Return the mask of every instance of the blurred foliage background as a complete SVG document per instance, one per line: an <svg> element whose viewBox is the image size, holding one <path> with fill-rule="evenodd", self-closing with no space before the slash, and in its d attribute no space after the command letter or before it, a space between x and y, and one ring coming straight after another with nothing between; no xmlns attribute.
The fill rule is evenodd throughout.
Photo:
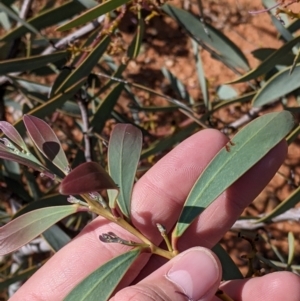
<svg viewBox="0 0 300 301"><path fill-rule="evenodd" d="M113 0L109 1L77 0L64 1L2 0L0 6L0 119L11 122L26 139L25 127L22 122L23 114L35 115L50 124L60 140L73 168L86 161L98 161L105 167L107 162L107 143L111 130L116 123L131 123L143 131L144 141L137 179L171 149L194 132L207 128L215 128L230 136L255 117L271 111L290 110L298 121L300 81L299 47L300 5L287 3L259 14L250 13L277 5L273 0L252 1L150 0ZM243 214L248 219L255 219L261 214L261 224L254 226L243 219L227 234L222 243L243 272L247 273L247 260L243 260L241 255L249 250L248 242L236 236L241 229L251 239L258 234L260 239L256 244L259 251L255 268L265 274L273 269L262 264L263 258L268 258L284 269L299 271L299 243L293 239L298 230L299 211L296 206L299 199L299 126L288 137L291 152L285 163L267 188ZM62 221L45 232L42 236L13 254L0 259L0 289L5 300L54 253L67 243L94 217L83 211ZM54 181L14 162L1 159L0 188L0 221L3 226L14 216L45 206L67 204L66 198L58 194L57 185ZM59 173L55 167L43 159L31 144L31 150L45 165Z"/></svg>

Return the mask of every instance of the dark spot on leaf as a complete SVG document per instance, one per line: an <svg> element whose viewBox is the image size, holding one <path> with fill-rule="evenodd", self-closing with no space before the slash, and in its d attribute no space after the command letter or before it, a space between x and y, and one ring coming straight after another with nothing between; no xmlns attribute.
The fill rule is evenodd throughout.
<svg viewBox="0 0 300 301"><path fill-rule="evenodd" d="M57 142L49 141L48 142L44 142L42 146L43 151L49 160L53 161L59 152L60 148L60 146Z"/></svg>

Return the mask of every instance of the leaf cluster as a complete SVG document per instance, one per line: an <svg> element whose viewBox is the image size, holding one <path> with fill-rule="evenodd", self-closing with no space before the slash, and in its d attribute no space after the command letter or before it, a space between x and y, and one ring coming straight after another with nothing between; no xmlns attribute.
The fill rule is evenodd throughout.
<svg viewBox="0 0 300 301"><path fill-rule="evenodd" d="M9 1L2 1L0 20L6 30L0 37L1 58L0 65L1 100L5 109L13 108L12 123L1 121L0 156L2 161L1 178L7 190L14 192L16 208L10 215L1 207L0 253L9 259L9 255L41 234L53 253L66 245L96 214L117 224L136 236L136 241L127 241L113 233L104 233L99 239L105 243L121 243L133 249L111 260L88 276L64 300L107 300L131 265L143 251L170 259L178 254L177 242L190 225L211 203L289 134L287 142L292 143L296 139L300 128L295 126L292 113L298 113L298 107L289 107L288 97L299 98L299 37L296 33L300 25L299 20L284 25L267 9L284 45L279 48L259 48L252 53L261 63L255 68L250 67L246 56L236 44L219 29L203 21L201 0L199 4L200 17L167 1L110 0L102 2L69 0L58 6L52 0L30 17L22 16L22 10ZM195 132L207 128L230 129L230 124L221 127L217 115L219 111L234 105L245 106L261 111L262 115L242 128L242 123L232 129L235 134L215 157L200 176L189 193L174 229L164 229L163 225L158 225L158 233L165 241L167 248L163 249L149 240L131 223L131 196L133 187L143 168L148 168L152 161ZM172 96L159 92L154 88L125 79L129 63L137 58L142 51L147 29L153 18L171 19L189 38L202 99L194 99L180 80L165 66L160 71L172 89ZM211 93L209 79L205 76L201 54L204 50L236 74L237 78ZM149 117L179 115L181 120L188 120L187 125L175 129L173 133L160 139L151 130L153 123L144 121L140 114ZM27 265L16 273L12 273L10 264L3 267L3 281L0 285L3 289L15 282L25 280L37 269L36 265ZM218 244L214 249L224 268L224 279L242 278L241 274L224 249ZM292 194L269 214L261 218L259 222L269 221L294 206L299 200L299 187ZM134 15L134 34L125 49L120 41L122 20ZM165 100L165 106L149 105L139 98L138 90ZM122 114L117 108L125 94L130 101L129 114ZM234 83L246 83L248 90L240 96L233 87ZM265 108L279 102L282 110L265 115ZM286 267L291 268L293 257L293 237L290 233L290 253ZM54 38L44 32L54 27L61 34ZM259 258L271 267L275 265L266 258ZM72 134L74 127L80 132L79 137ZM112 130L107 127L112 120L115 125ZM44 177L36 178L36 170ZM65 126L69 119L73 127ZM269 1L261 1L267 7ZM48 78L55 79L49 84Z"/></svg>

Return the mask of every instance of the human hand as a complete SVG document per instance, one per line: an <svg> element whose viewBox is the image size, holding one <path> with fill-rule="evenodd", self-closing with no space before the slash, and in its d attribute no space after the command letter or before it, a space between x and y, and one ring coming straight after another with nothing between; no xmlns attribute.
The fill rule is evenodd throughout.
<svg viewBox="0 0 300 301"><path fill-rule="evenodd" d="M217 243L239 216L244 208L255 198L271 179L285 158L287 149L286 143L282 141L257 164L212 203L188 229L179 241L178 247L182 253L166 263L161 257L142 254L128 272L120 284L117 292L111 301L154 301L217 300L214 294L220 285L221 276L221 267L217 258L209 249ZM187 139L161 160L142 177L135 186L132 197L132 221L137 228L154 243L160 244L161 238L157 232L156 223L162 224L168 229L172 229L179 215L185 200L196 179L216 153L227 143L228 139L217 130L203 130ZM24 284L10 300L15 301L60 301L86 276L112 258L128 250L127 246L116 244L105 244L99 241L99 235L112 231L122 238L134 240L134 237L113 223L99 217L88 225L75 239L58 252ZM236 301L283 301L300 300L300 281L298 276L287 272L277 272L258 278L231 281L221 285L222 289Z"/></svg>

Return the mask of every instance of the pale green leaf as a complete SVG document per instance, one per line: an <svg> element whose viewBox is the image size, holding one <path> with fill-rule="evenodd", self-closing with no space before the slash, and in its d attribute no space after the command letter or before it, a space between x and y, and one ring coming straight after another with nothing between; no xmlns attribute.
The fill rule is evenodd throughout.
<svg viewBox="0 0 300 301"><path fill-rule="evenodd" d="M297 64L294 69L292 74L290 74L290 67L286 68L281 71L277 73L267 81L263 87L258 91L252 102L254 107L258 107L270 103L283 96L295 90L300 87L300 83L299 79L300 73L300 64Z"/></svg>
<svg viewBox="0 0 300 301"><path fill-rule="evenodd" d="M142 145L142 132L134 126L129 124L117 124L113 130L109 141L108 154L108 161L109 173L117 185L119 186L120 190L117 201L122 212L126 217L130 217L131 196L135 177L138 164L140 157ZM114 200L112 196L110 199L110 207L114 208Z"/></svg>
<svg viewBox="0 0 300 301"><path fill-rule="evenodd" d="M195 60L196 64L196 68L198 80L201 90L203 96L203 100L206 108L208 109L210 108L209 95L208 89L207 80L205 77L201 56L199 53L199 47L195 40L191 39L192 43L193 53Z"/></svg>
<svg viewBox="0 0 300 301"><path fill-rule="evenodd" d="M63 301L107 301L120 281L123 277L126 272L135 260L140 254L140 249L137 248L130 251L120 255L114 258L103 265L97 269L92 273L88 276L73 289Z"/></svg>
<svg viewBox="0 0 300 301"><path fill-rule="evenodd" d="M43 237L49 245L51 247L52 251L56 252L58 251L71 241L71 239L69 235L59 227L56 225L52 225L49 229L45 230L42 234Z"/></svg>
<svg viewBox="0 0 300 301"><path fill-rule="evenodd" d="M30 31L38 36L44 37L43 38L47 41L48 41L47 37L43 36L37 29L30 24L25 21L21 18L10 8L6 6L5 5L2 0L0 3L0 10L3 11L13 19L24 26Z"/></svg>
<svg viewBox="0 0 300 301"><path fill-rule="evenodd" d="M231 66L245 70L249 70L249 65L247 59L241 50L227 37L220 31L215 28L209 24L204 24L210 34L208 35L201 21L195 17L190 13L184 10L175 7L169 4L164 4L161 9L170 16L182 27L186 30L191 37L197 41L201 41L210 47L216 50L220 55L220 59L227 62Z"/></svg>
<svg viewBox="0 0 300 301"><path fill-rule="evenodd" d="M248 81L256 78L264 74L265 74L277 65L280 65L281 59L285 57L287 53L292 50L292 48L300 42L300 36L298 36L284 45L274 52L257 67L253 69L239 78L233 81L229 82L230 83L238 83Z"/></svg>
<svg viewBox="0 0 300 301"><path fill-rule="evenodd" d="M291 266L294 259L295 253L295 238L292 232L289 231L288 236L288 247L289 245L288 259L287 264L289 268Z"/></svg>
<svg viewBox="0 0 300 301"><path fill-rule="evenodd" d="M193 187L188 196L176 226L173 232L173 237L180 237L194 220L225 190L229 187L262 158L277 144L287 135L294 125L293 115L286 111L282 111L264 115L254 120L246 126L231 139L219 152L213 159L199 177Z"/></svg>

